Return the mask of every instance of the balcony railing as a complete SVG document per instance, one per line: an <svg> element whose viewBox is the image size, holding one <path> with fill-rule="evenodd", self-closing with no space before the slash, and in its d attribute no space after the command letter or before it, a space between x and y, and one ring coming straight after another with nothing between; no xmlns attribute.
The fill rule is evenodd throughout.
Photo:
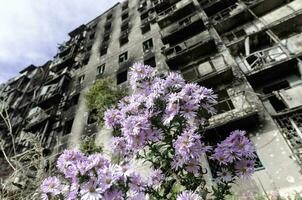
<svg viewBox="0 0 302 200"><path fill-rule="evenodd" d="M214 108L218 109L216 115L212 116L209 120L209 124L208 128L216 127L232 121L236 121L250 116L258 113L259 109L258 104L257 106L257 101L251 99L256 97L255 96L254 94L243 91L236 93L229 96L230 97L219 101L218 103L214 105Z"/></svg>
<svg viewBox="0 0 302 200"><path fill-rule="evenodd" d="M203 31L205 27L201 18L198 13L195 12L191 14L180 19L174 23L169 26L164 28L161 32L162 38L164 43L169 43L169 41L175 41L176 39L181 40L182 38L186 38L190 33L190 35L194 35L198 30L198 32Z"/></svg>
<svg viewBox="0 0 302 200"><path fill-rule="evenodd" d="M242 58L243 63L240 66L245 69L243 69L246 74L249 75L256 72L261 71L286 60L288 59L288 58L287 54L283 51L281 47L277 46L274 47L272 47L255 52L244 58Z"/></svg>
<svg viewBox="0 0 302 200"><path fill-rule="evenodd" d="M166 56L168 65L173 68L175 68L179 66L180 65L184 65L195 59L209 56L217 52L217 48L215 43L214 38L211 37L208 31L205 31L183 42L176 45L163 50L162 53Z"/></svg>
<svg viewBox="0 0 302 200"><path fill-rule="evenodd" d="M181 1L171 6L165 10L159 13L157 21L160 27L163 28L180 19L191 14L191 13L196 11L196 9L194 5L191 1L187 1L185 2Z"/></svg>

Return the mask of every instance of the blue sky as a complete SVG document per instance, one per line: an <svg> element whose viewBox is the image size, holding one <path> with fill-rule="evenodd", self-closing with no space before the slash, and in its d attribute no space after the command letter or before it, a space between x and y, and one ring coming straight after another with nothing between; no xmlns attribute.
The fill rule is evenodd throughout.
<svg viewBox="0 0 302 200"><path fill-rule="evenodd" d="M37 65L41 65L51 58L56 54L58 45L68 39L68 33L80 25L88 22L118 2L118 0L1 0L0 13L0 84L17 75L20 70L31 64Z"/></svg>

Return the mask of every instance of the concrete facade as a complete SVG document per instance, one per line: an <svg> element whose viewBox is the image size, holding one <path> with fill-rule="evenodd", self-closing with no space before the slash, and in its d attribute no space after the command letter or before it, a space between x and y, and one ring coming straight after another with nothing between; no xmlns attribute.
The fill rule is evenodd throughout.
<svg viewBox="0 0 302 200"><path fill-rule="evenodd" d="M302 178L301 174L302 160L302 91L301 87L302 65L302 2L298 0L130 0L119 3L87 24L80 26L69 34L71 39L61 46L57 55L50 61L39 67L32 65L21 71L19 76L7 82L4 86L0 86L1 98L7 102L18 144L18 150L22 151L26 146L22 141L22 134L29 132L40 134L45 148L58 152L67 147L77 148L82 135L96 134L96 143L106 143L110 137L110 130L100 130L96 123L88 124L89 113L85 104L84 94L94 84L95 80L109 76L114 78L119 88L127 85L127 71L133 62L141 62L154 66L159 73L166 73L171 70L180 71L188 81L197 82L218 92L219 102L216 106L218 114L210 118L206 133L209 143L221 141L231 131L237 129L246 129L256 146L259 159L257 171L250 182L244 181L235 186L235 192L242 193L246 191L263 192L263 188L268 191L279 191L285 194L291 191L302 191ZM209 183L215 175L216 163L209 163L210 168ZM4 136L6 130L0 129Z"/></svg>

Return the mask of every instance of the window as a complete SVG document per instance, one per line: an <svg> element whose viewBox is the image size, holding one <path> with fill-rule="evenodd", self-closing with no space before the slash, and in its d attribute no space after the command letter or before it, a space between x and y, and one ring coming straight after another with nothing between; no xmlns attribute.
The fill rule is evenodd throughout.
<svg viewBox="0 0 302 200"><path fill-rule="evenodd" d="M97 69L97 75L100 75L104 73L105 69L105 64L100 65Z"/></svg>
<svg viewBox="0 0 302 200"><path fill-rule="evenodd" d="M128 60L128 52L126 52L122 54L119 56L119 63L122 63Z"/></svg>
<svg viewBox="0 0 302 200"><path fill-rule="evenodd" d="M128 7L128 1L127 1L125 2L124 2L122 6L122 10L126 10Z"/></svg>
<svg viewBox="0 0 302 200"><path fill-rule="evenodd" d="M144 65L147 65L153 67L153 68L156 67L156 62L155 57L152 57L144 61Z"/></svg>
<svg viewBox="0 0 302 200"><path fill-rule="evenodd" d="M149 17L149 13L147 12L143 14L140 16L140 17L142 21Z"/></svg>
<svg viewBox="0 0 302 200"><path fill-rule="evenodd" d="M151 29L150 23L148 22L144 23L141 25L141 30L142 34L144 34L150 31Z"/></svg>
<svg viewBox="0 0 302 200"><path fill-rule="evenodd" d="M93 110L89 112L88 119L87 120L87 124L93 124L97 122L98 120L98 114L97 109L93 109Z"/></svg>
<svg viewBox="0 0 302 200"><path fill-rule="evenodd" d="M129 13L127 11L126 13L122 14L122 21L126 20L129 16Z"/></svg>
<svg viewBox="0 0 302 200"><path fill-rule="evenodd" d="M117 85L118 85L126 81L127 81L127 70L122 72L121 72L117 74Z"/></svg>
<svg viewBox="0 0 302 200"><path fill-rule="evenodd" d="M110 22L105 25L105 30L110 30L112 26L112 24Z"/></svg>
<svg viewBox="0 0 302 200"><path fill-rule="evenodd" d="M80 76L78 79L78 81L81 85L83 83L85 79L85 75Z"/></svg>
<svg viewBox="0 0 302 200"><path fill-rule="evenodd" d="M95 32L91 32L89 36L90 41L91 40L94 39L95 35Z"/></svg>
<svg viewBox="0 0 302 200"><path fill-rule="evenodd" d="M104 36L103 42L104 41L105 42L109 41L110 37L110 36L111 35L107 34L105 35Z"/></svg>
<svg viewBox="0 0 302 200"><path fill-rule="evenodd" d="M230 97L229 96L226 90L222 90L217 92L218 98L218 103L214 105L215 110L216 108L217 114L220 114L234 109L235 108Z"/></svg>
<svg viewBox="0 0 302 200"><path fill-rule="evenodd" d="M129 23L127 22L125 23L123 23L121 27L121 31L124 31L129 29Z"/></svg>
<svg viewBox="0 0 302 200"><path fill-rule="evenodd" d="M68 121L65 123L63 134L66 135L71 133L73 122L74 120L73 119Z"/></svg>
<svg viewBox="0 0 302 200"><path fill-rule="evenodd" d="M109 46L106 45L102 46L100 52L100 56L106 55L107 53L108 47Z"/></svg>
<svg viewBox="0 0 302 200"><path fill-rule="evenodd" d="M107 21L108 21L112 19L113 15L112 13L108 13L107 18L106 17Z"/></svg>
<svg viewBox="0 0 302 200"><path fill-rule="evenodd" d="M143 43L143 50L145 53L150 51L151 49L152 51L153 46L153 42L152 38L144 42Z"/></svg>

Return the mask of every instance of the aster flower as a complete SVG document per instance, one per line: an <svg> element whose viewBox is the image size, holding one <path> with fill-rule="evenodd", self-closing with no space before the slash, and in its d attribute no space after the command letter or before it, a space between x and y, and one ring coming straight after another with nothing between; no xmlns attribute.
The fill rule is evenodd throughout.
<svg viewBox="0 0 302 200"><path fill-rule="evenodd" d="M199 173L200 169L200 165L198 160L194 159L189 160L186 164L186 168L185 166L186 171L192 173L196 174Z"/></svg>
<svg viewBox="0 0 302 200"><path fill-rule="evenodd" d="M103 199L106 200L125 200L123 199L123 195L122 191L119 190L114 188L114 189L107 190L104 194L104 195Z"/></svg>
<svg viewBox="0 0 302 200"><path fill-rule="evenodd" d="M65 174L70 166L76 166L76 163L77 161L85 159L85 157L80 151L74 150L64 150L63 154L58 158L57 163L57 167L61 172Z"/></svg>
<svg viewBox="0 0 302 200"><path fill-rule="evenodd" d="M130 180L129 186L131 190L138 192L144 191L146 184L142 179L142 178L139 174L135 173L131 173L129 178Z"/></svg>
<svg viewBox="0 0 302 200"><path fill-rule="evenodd" d="M42 183L40 187L40 191L41 189L42 193L44 193L48 195L55 196L59 194L61 194L62 188L62 186L60 180L56 177L47 177ZM45 198L45 195L44 196Z"/></svg>
<svg viewBox="0 0 302 200"><path fill-rule="evenodd" d="M121 114L119 110L115 109L111 109L107 110L104 114L104 118L105 124L107 128L113 128L118 125L119 125L119 121L121 118Z"/></svg>
<svg viewBox="0 0 302 200"><path fill-rule="evenodd" d="M218 182L222 182L227 183L232 181L233 180L233 176L231 172L225 168L221 168L221 171L218 171L217 174L218 178L215 180Z"/></svg>
<svg viewBox="0 0 302 200"><path fill-rule="evenodd" d="M89 182L84 184L81 188L80 192L81 196L81 200L101 200L102 196L102 194L103 190L99 187L95 181L91 181Z"/></svg>
<svg viewBox="0 0 302 200"><path fill-rule="evenodd" d="M255 167L255 161L253 160L239 160L241 161L237 161L235 165L235 169L238 176L243 178L245 179L249 179L252 174L255 170L254 165Z"/></svg>
<svg viewBox="0 0 302 200"><path fill-rule="evenodd" d="M158 189L159 188L161 184L164 179L164 175L162 171L157 169L157 170L152 171L152 173L151 173L148 185L156 189Z"/></svg>
<svg viewBox="0 0 302 200"><path fill-rule="evenodd" d="M201 200L201 199L198 194L194 193L196 192L189 191L185 191L183 192L179 195L177 196L177 200Z"/></svg>

